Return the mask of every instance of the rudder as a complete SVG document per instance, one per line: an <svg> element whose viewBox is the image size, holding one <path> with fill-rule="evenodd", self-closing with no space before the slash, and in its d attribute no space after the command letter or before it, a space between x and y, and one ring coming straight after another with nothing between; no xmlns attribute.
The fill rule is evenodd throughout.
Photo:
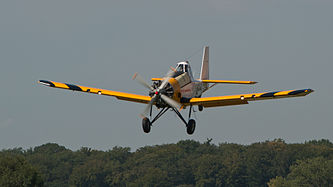
<svg viewBox="0 0 333 187"><path fill-rule="evenodd" d="M203 50L202 66L201 67L200 80L208 80L209 78L209 46L205 46Z"/></svg>

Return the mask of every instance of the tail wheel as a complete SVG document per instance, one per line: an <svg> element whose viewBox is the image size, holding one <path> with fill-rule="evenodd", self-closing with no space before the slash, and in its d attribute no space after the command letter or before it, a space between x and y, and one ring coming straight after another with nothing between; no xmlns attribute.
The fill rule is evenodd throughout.
<svg viewBox="0 0 333 187"><path fill-rule="evenodd" d="M202 105L198 105L198 107L199 111L203 111L203 106Z"/></svg>
<svg viewBox="0 0 333 187"><path fill-rule="evenodd" d="M196 124L195 120L191 119L190 119L187 126L187 132L189 135L193 134L195 130Z"/></svg>
<svg viewBox="0 0 333 187"><path fill-rule="evenodd" d="M151 123L147 117L143 118L142 122L142 126L143 130L145 133L149 133L151 129Z"/></svg>

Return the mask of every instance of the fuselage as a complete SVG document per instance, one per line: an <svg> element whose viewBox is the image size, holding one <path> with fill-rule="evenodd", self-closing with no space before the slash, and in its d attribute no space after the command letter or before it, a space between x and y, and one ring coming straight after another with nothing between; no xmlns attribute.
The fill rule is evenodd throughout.
<svg viewBox="0 0 333 187"><path fill-rule="evenodd" d="M207 90L205 86L206 83L202 83L201 81L194 79L190 64L189 63L188 61L183 61L185 62L181 62L177 63L176 71L177 70L182 70L183 73L187 73L190 79L190 82L182 87L181 86L180 92L183 98L192 98L201 97L202 94Z"/></svg>
<svg viewBox="0 0 333 187"><path fill-rule="evenodd" d="M167 96L181 103L186 101L192 98L196 98L201 97L201 96L205 90L206 91L208 86L204 85L208 83L202 83L201 81L194 79L191 69L190 65L187 60L183 62L179 62L174 70L173 75L169 78L168 79L168 85L166 86ZM161 83L161 81L157 82L156 82L151 86L157 88Z"/></svg>

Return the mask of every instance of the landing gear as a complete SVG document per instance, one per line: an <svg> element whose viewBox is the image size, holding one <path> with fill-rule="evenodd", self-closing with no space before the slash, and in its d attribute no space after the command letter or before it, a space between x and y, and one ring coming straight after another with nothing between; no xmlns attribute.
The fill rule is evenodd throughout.
<svg viewBox="0 0 333 187"><path fill-rule="evenodd" d="M144 117L142 121L142 126L143 130L145 133L149 133L151 129L152 124L166 112L169 108L169 107L167 108L163 108L155 117L151 122L147 117ZM152 115L152 109L150 109L150 118Z"/></svg>
<svg viewBox="0 0 333 187"><path fill-rule="evenodd" d="M190 135L194 133L196 124L195 120L191 119L192 105L190 105L189 114L189 120L187 123L186 121L177 109L172 108L172 109L178 116L183 122L186 125L187 133Z"/></svg>
<svg viewBox="0 0 333 187"><path fill-rule="evenodd" d="M191 119L190 119L187 125L187 132L190 136L191 135L193 134L195 130L196 124L195 120Z"/></svg>
<svg viewBox="0 0 333 187"><path fill-rule="evenodd" d="M202 105L198 105L198 107L199 111L203 111L203 106Z"/></svg>
<svg viewBox="0 0 333 187"><path fill-rule="evenodd" d="M146 117L144 118L143 118L142 122L142 126L143 130L145 133L149 133L151 129L151 124L150 120Z"/></svg>
<svg viewBox="0 0 333 187"><path fill-rule="evenodd" d="M186 128L188 134L191 135L194 133L196 125L196 123L194 119L191 119L192 105L190 105L189 114L188 119L189 117L189 119L188 123L177 109L172 107L168 107L162 108L158 114L150 122L149 118L145 117L143 118L142 122L142 126L143 130L145 133L149 133L151 129L152 124L159 118L167 111L170 109L172 109L183 122L185 124ZM152 111L150 111L150 117L152 116Z"/></svg>

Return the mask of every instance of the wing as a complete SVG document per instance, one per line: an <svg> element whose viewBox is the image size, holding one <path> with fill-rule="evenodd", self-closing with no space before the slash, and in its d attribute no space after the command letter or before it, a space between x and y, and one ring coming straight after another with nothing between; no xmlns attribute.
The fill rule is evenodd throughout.
<svg viewBox="0 0 333 187"><path fill-rule="evenodd" d="M90 93L102 95L113 96L117 98L118 99L123 100L140 103L144 103L148 104L151 99L151 97L147 96L132 94L121 92L114 91L102 89L95 88L82 86L78 85L69 84L65 83L61 83L52 81L40 80L39 83L51 87L66 89L76 91L78 91Z"/></svg>
<svg viewBox="0 0 333 187"><path fill-rule="evenodd" d="M246 94L236 95L222 96L214 97L194 98L190 99L187 103L184 103L185 106L192 105L201 105L205 107L213 107L224 106L235 105L248 104L248 101L253 101L271 99L275 99L292 97L296 97L305 96L309 94L314 91L311 89L302 89L300 90L292 90L284 91L270 92L256 93Z"/></svg>

